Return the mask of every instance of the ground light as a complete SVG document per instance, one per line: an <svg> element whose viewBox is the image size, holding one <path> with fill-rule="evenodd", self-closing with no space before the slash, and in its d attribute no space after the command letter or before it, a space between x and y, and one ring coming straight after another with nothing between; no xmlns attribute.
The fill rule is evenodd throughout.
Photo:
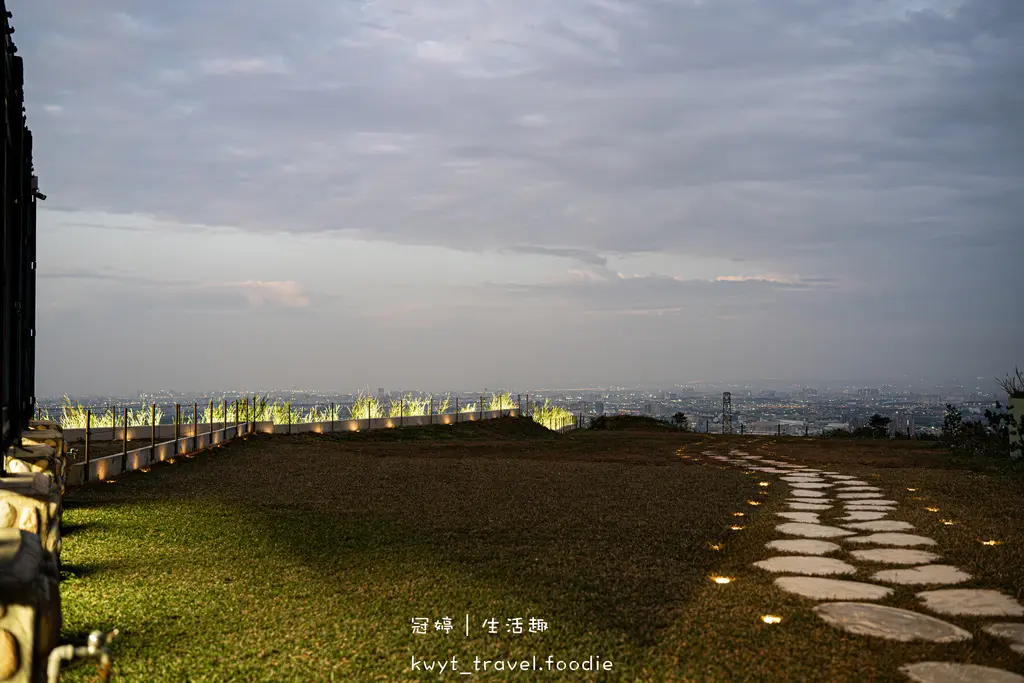
<svg viewBox="0 0 1024 683"><path fill-rule="evenodd" d="M941 520L942 524L949 526L957 524L957 522L953 520Z"/></svg>
<svg viewBox="0 0 1024 683"><path fill-rule="evenodd" d="M781 622L782 618L776 615L763 615L761 618L762 621L767 624L777 624Z"/></svg>
<svg viewBox="0 0 1024 683"><path fill-rule="evenodd" d="M765 481L761 481L760 483L759 481L759 486L764 487L766 487L770 485L770 482Z"/></svg>
<svg viewBox="0 0 1024 683"><path fill-rule="evenodd" d="M752 500L748 500L747 503L752 506L759 506L761 503L758 501Z"/></svg>
<svg viewBox="0 0 1024 683"><path fill-rule="evenodd" d="M741 517L745 515L745 513L741 512L734 512L733 515L735 517Z"/></svg>
<svg viewBox="0 0 1024 683"><path fill-rule="evenodd" d="M709 544L710 549L717 551L722 549L722 545L720 544Z"/></svg>
<svg viewBox="0 0 1024 683"><path fill-rule="evenodd" d="M726 584L731 583L734 579L730 577L720 576L712 576L711 579L717 584Z"/></svg>
<svg viewBox="0 0 1024 683"><path fill-rule="evenodd" d="M938 512L939 510L939 508L935 507L926 507L925 509L930 512Z"/></svg>
<svg viewBox="0 0 1024 683"><path fill-rule="evenodd" d="M733 525L729 528L734 531L742 530L744 527L740 525Z"/></svg>
<svg viewBox="0 0 1024 683"><path fill-rule="evenodd" d="M1004 541L996 540L988 540L984 541L980 541L981 544L987 546L993 546L1002 545Z"/></svg>
<svg viewBox="0 0 1024 683"><path fill-rule="evenodd" d="M919 489L915 488L909 488L909 486L906 490L910 492L915 492Z"/></svg>

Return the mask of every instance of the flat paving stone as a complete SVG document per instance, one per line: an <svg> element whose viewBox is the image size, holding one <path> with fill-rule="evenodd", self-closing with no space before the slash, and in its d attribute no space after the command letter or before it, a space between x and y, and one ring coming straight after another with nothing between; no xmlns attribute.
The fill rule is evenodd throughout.
<svg viewBox="0 0 1024 683"><path fill-rule="evenodd" d="M932 562L940 558L937 554L924 550L904 548L877 548L879 549L855 550L850 553L855 559L863 561L890 564L899 564L908 565Z"/></svg>
<svg viewBox="0 0 1024 683"><path fill-rule="evenodd" d="M814 498L824 497L826 494L825 492L812 490L800 489L791 491L791 495L795 497Z"/></svg>
<svg viewBox="0 0 1024 683"><path fill-rule="evenodd" d="M868 482L857 479L852 478L842 481L843 485L850 486L859 486L868 485Z"/></svg>
<svg viewBox="0 0 1024 683"><path fill-rule="evenodd" d="M872 580L903 585L920 585L953 584L960 583L972 579L971 575L951 565L944 565L933 564L921 566L880 571L871 576Z"/></svg>
<svg viewBox="0 0 1024 683"><path fill-rule="evenodd" d="M978 665L947 662L918 662L900 667L900 671L906 675L910 680L919 683L1024 683L1024 676L1000 669Z"/></svg>
<svg viewBox="0 0 1024 683"><path fill-rule="evenodd" d="M878 487L870 486L840 486L836 491L843 492L879 492L883 490Z"/></svg>
<svg viewBox="0 0 1024 683"><path fill-rule="evenodd" d="M844 517L840 518L843 521L853 522L862 521L870 521L883 519L888 513L879 511L849 511Z"/></svg>
<svg viewBox="0 0 1024 683"><path fill-rule="evenodd" d="M873 534L866 536L856 536L844 539L852 543L856 543L899 546L933 545L937 544L933 539L919 535L900 533L889 533L883 532Z"/></svg>
<svg viewBox="0 0 1024 683"><path fill-rule="evenodd" d="M798 536L809 538L832 538L852 535L856 533L845 529L819 524L792 522L782 524L775 527L776 531L789 535Z"/></svg>
<svg viewBox="0 0 1024 683"><path fill-rule="evenodd" d="M795 554L818 555L824 555L841 549L840 545L826 541L807 539L784 539L780 540L774 540L766 543L765 547L776 551Z"/></svg>
<svg viewBox="0 0 1024 683"><path fill-rule="evenodd" d="M1024 607L1012 597L998 591L985 589L942 589L918 593L917 596L927 609L946 615L992 616L1024 616Z"/></svg>
<svg viewBox="0 0 1024 683"><path fill-rule="evenodd" d="M802 490L819 490L826 489L834 485L830 483L812 482L802 482L796 483L790 482L789 484L792 488Z"/></svg>
<svg viewBox="0 0 1024 683"><path fill-rule="evenodd" d="M816 503L797 501L791 501L786 504L792 509L799 510L828 510L832 508L832 504L822 503Z"/></svg>
<svg viewBox="0 0 1024 683"><path fill-rule="evenodd" d="M791 521L797 522L816 523L820 523L819 514L815 512L808 512L778 512L776 515Z"/></svg>
<svg viewBox="0 0 1024 683"><path fill-rule="evenodd" d="M844 481L845 480L856 480L856 477L850 475L832 474L826 473L826 475L833 479Z"/></svg>
<svg viewBox="0 0 1024 683"><path fill-rule="evenodd" d="M895 520L876 520L874 521L863 521L843 524L844 528L867 531L904 531L916 528L908 522Z"/></svg>
<svg viewBox="0 0 1024 683"><path fill-rule="evenodd" d="M901 609L868 603L852 602L833 602L819 605L813 610L818 616L831 625L854 634L878 637L903 642L919 640L942 643L956 642L971 639L971 634L965 630L941 620L919 613Z"/></svg>
<svg viewBox="0 0 1024 683"><path fill-rule="evenodd" d="M856 573L856 567L845 562L836 559L824 557L801 555L793 556L777 556L753 563L753 566L769 571L809 575L818 575L851 574Z"/></svg>
<svg viewBox="0 0 1024 683"><path fill-rule="evenodd" d="M1017 653L1024 654L1024 623L1015 623L1008 622L986 625L983 630L991 635L1011 641L1011 649Z"/></svg>
<svg viewBox="0 0 1024 683"><path fill-rule="evenodd" d="M881 492L855 492L851 493L838 493L837 496L839 499L848 500L875 499L884 497Z"/></svg>
<svg viewBox="0 0 1024 683"><path fill-rule="evenodd" d="M778 577L774 582L781 590L808 598L822 600L876 600L885 598L892 593L892 589L867 583L824 578L802 576Z"/></svg>
<svg viewBox="0 0 1024 683"><path fill-rule="evenodd" d="M860 499L856 500L850 500L843 503L848 507L854 509L877 506L894 506L898 504L897 501L889 499Z"/></svg>

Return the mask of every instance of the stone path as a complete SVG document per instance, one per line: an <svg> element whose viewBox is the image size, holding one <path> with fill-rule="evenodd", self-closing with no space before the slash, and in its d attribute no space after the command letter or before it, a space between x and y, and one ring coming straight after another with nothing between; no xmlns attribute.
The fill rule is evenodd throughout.
<svg viewBox="0 0 1024 683"><path fill-rule="evenodd" d="M705 455L769 475L780 475L781 483L788 488L787 511L776 513L783 521L774 527L781 537L766 544L772 555L752 564L760 570L784 574L773 581L780 590L814 600L828 600L812 609L825 623L851 633L903 642L920 641L947 643L973 639L971 633L939 618L943 615L990 617L1024 617L1024 607L1015 598L993 590L945 588L974 578L953 565L936 563L941 557L934 539L914 533L913 524L888 518L900 504L884 497L882 489L856 477L749 454L734 448L728 458L705 451ZM921 683L1024 683L1024 676L994 668L949 662L918 662L905 665L899 670L911 680ZM1024 622L1002 621L985 625L983 631L1004 640L1014 652L1024 655ZM873 603L893 594L892 585L919 585L933 588L916 594L921 611L912 611ZM896 565L891 569L878 570L864 581L822 577L857 574L856 561ZM846 557L824 557L845 552Z"/></svg>

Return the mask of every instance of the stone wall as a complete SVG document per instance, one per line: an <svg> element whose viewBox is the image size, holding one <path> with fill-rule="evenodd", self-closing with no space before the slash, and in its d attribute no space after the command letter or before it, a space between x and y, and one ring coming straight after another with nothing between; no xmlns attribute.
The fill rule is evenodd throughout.
<svg viewBox="0 0 1024 683"><path fill-rule="evenodd" d="M32 421L29 432L23 433L22 447L12 447L4 454L8 476L0 479L0 682L31 683L46 680L46 665L49 654L59 643L61 624L59 577L61 541L60 526L63 493L66 485L67 455L62 433L56 422Z"/></svg>

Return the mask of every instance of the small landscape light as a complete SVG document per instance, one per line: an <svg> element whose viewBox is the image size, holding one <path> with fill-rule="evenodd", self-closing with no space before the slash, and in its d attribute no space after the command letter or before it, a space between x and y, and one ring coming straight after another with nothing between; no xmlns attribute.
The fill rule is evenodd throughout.
<svg viewBox="0 0 1024 683"><path fill-rule="evenodd" d="M776 624L780 623L783 619L779 616L773 615L763 615L761 618L762 621L767 624Z"/></svg>
<svg viewBox="0 0 1024 683"><path fill-rule="evenodd" d="M720 544L709 544L710 549L717 551L722 549L722 545Z"/></svg>
<svg viewBox="0 0 1024 683"><path fill-rule="evenodd" d="M1004 541L994 540L988 540L984 541L981 541L981 544L987 546L993 546L1002 545Z"/></svg>
<svg viewBox="0 0 1024 683"><path fill-rule="evenodd" d="M939 508L935 507L926 507L925 509L930 512L938 512L939 510Z"/></svg>
<svg viewBox="0 0 1024 683"><path fill-rule="evenodd" d="M745 513L741 512L734 512L733 515L735 517L740 517L744 516Z"/></svg>
<svg viewBox="0 0 1024 683"><path fill-rule="evenodd" d="M915 492L919 489L915 488L909 488L909 486L906 490L911 492Z"/></svg>
<svg viewBox="0 0 1024 683"><path fill-rule="evenodd" d="M770 485L770 482L762 481L763 482L759 482L759 486L764 487L766 487Z"/></svg>
<svg viewBox="0 0 1024 683"><path fill-rule="evenodd" d="M712 576L711 578L715 583L720 584L726 584L730 583L734 580L730 577L718 576Z"/></svg>
<svg viewBox="0 0 1024 683"><path fill-rule="evenodd" d="M734 531L742 530L744 527L740 525L733 525L729 528Z"/></svg>
<svg viewBox="0 0 1024 683"><path fill-rule="evenodd" d="M941 520L942 524L949 526L957 524L957 522L953 520Z"/></svg>
<svg viewBox="0 0 1024 683"><path fill-rule="evenodd" d="M752 500L748 500L747 503L752 506L759 506L761 503L758 501Z"/></svg>
<svg viewBox="0 0 1024 683"><path fill-rule="evenodd" d="M116 483L116 480L114 479L106 479L105 482L106 483L112 484Z"/></svg>
<svg viewBox="0 0 1024 683"><path fill-rule="evenodd" d="M147 473L151 471L151 468L147 467L140 468L142 472Z"/></svg>

